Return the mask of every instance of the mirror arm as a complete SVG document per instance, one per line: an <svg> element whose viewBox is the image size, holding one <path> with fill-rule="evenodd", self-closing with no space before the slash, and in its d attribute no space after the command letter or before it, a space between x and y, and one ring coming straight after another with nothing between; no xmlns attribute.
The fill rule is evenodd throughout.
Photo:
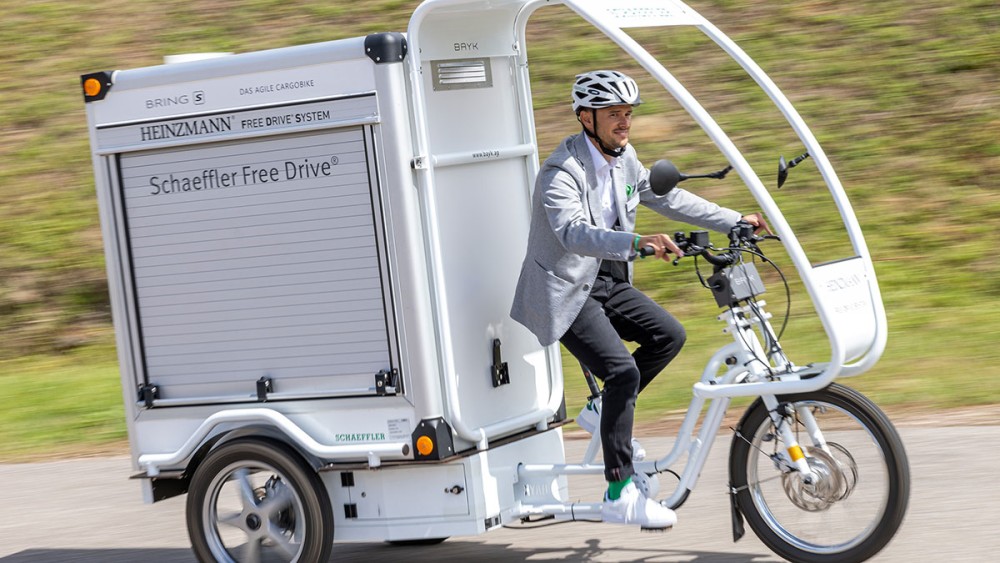
<svg viewBox="0 0 1000 563"><path fill-rule="evenodd" d="M723 179L733 168L730 164L724 168L718 171L704 174L694 174L690 175L682 173L680 175L679 182L691 178L700 178Z"/></svg>

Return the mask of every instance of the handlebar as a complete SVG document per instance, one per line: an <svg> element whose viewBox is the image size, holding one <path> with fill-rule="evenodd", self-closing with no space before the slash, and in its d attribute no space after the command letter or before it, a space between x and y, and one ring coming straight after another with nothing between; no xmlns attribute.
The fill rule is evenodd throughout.
<svg viewBox="0 0 1000 563"><path fill-rule="evenodd" d="M684 256L700 256L718 269L734 264L739 261L739 248L748 248L760 254L757 243L764 240L780 240L780 237L773 235L758 235L754 233L755 227L744 221L740 221L729 231L729 247L725 249L717 249L710 243L707 231L692 231L689 236L682 232L674 232L674 241L684 254ZM651 246L646 246L638 250L638 256L642 258L655 255L655 249ZM673 265L677 265L683 256L679 256L672 261ZM711 250L723 250L717 254L713 254Z"/></svg>
<svg viewBox="0 0 1000 563"><path fill-rule="evenodd" d="M756 298L766 291L762 279L756 269L753 257L747 262L745 254L758 257L761 261L768 264L774 269L784 285L786 297L786 310L782 326L776 337L772 333L769 338L769 350L780 350L777 346L790 318L791 294L786 278L778 266L764 255L757 243L766 240L782 240L778 236L767 234L759 235L755 233L756 226L741 220L728 232L729 244L724 248L717 248L712 245L707 231L692 231L688 236L683 232L675 232L673 239L684 254L672 261L675 267L683 256L700 256L713 266L713 274L707 278L703 276L695 260L695 270L702 285L711 291L718 307L731 309L747 305L760 314Z"/></svg>
<svg viewBox="0 0 1000 563"><path fill-rule="evenodd" d="M707 248L703 248L696 252L691 253L700 256L713 265L719 267L724 267L734 264L737 260L737 255L731 251L727 251L716 255L711 254ZM681 258L676 258L674 262L675 265Z"/></svg>
<svg viewBox="0 0 1000 563"><path fill-rule="evenodd" d="M777 235L759 235L755 234L753 225L744 221L740 221L728 232L729 246L717 254L713 254L711 250L721 250L713 247L709 240L707 231L692 231L689 236L682 232L675 232L674 241L683 252L685 256L700 256L714 266L716 270L735 264L739 261L740 248L750 249L757 253L762 254L756 243L765 240L781 240ZM682 257L678 257L671 262L676 266Z"/></svg>

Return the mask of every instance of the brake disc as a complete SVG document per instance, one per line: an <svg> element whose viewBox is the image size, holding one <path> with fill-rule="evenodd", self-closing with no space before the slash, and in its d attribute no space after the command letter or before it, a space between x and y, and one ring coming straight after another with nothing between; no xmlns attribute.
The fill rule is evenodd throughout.
<svg viewBox="0 0 1000 563"><path fill-rule="evenodd" d="M846 498L852 492L857 479L857 471L853 459L842 446L834 445L835 450L844 454L848 459L847 463L842 463L826 452L819 448L808 446L803 448L807 462L816 479L814 483L806 483L800 472L791 472L782 474L782 484L786 495L793 504L806 511L816 512L825 510L837 502Z"/></svg>

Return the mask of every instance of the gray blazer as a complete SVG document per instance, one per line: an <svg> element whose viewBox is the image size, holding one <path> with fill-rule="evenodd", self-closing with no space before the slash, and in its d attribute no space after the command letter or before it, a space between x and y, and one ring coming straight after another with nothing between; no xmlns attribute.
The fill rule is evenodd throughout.
<svg viewBox="0 0 1000 563"><path fill-rule="evenodd" d="M581 132L566 138L542 165L536 180L527 250L516 289L510 316L533 332L543 346L556 342L568 329L579 314L595 280L602 260L631 261L636 209L640 203L669 218L697 225L703 228L726 232L742 217L738 212L719 206L680 188L675 188L663 197L655 195L648 184L649 172L637 158L634 148L630 144L611 172L621 232L597 226L601 210L596 177L586 135ZM630 261L628 268L630 281L633 267Z"/></svg>

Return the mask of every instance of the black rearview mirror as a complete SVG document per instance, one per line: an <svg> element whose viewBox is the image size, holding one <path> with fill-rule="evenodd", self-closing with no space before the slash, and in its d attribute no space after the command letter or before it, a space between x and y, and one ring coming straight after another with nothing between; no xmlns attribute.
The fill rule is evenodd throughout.
<svg viewBox="0 0 1000 563"><path fill-rule="evenodd" d="M662 159L655 162L650 171L650 176L649 181L651 189L656 195L661 196L665 195L675 188L681 180L681 175L677 167L669 160Z"/></svg>
<svg viewBox="0 0 1000 563"><path fill-rule="evenodd" d="M788 176L788 171L796 166L810 156L807 151L786 164L786 162L783 156L779 156L779 161L777 177L777 188L780 189L785 182Z"/></svg>
<svg viewBox="0 0 1000 563"><path fill-rule="evenodd" d="M779 160L777 178L777 186L779 190L782 187L787 178L788 174L788 168L785 160L783 156L779 156Z"/></svg>

